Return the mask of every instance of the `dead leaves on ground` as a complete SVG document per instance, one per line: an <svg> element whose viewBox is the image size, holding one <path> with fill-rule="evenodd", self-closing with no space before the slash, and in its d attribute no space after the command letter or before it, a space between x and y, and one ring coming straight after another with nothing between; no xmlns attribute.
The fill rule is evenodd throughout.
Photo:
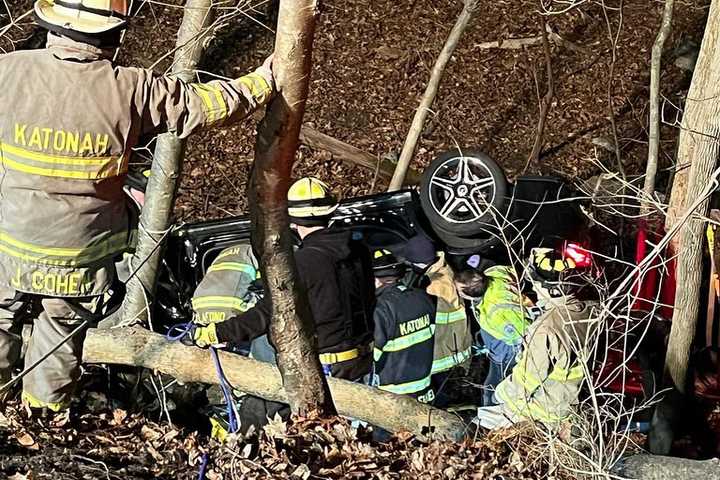
<svg viewBox="0 0 720 480"><path fill-rule="evenodd" d="M97 478L98 472L111 479L171 478L183 480L195 478L204 455L209 457L206 479L210 480L271 478L301 480L320 478L387 479L405 478L430 479L529 479L546 478L545 466L524 448L523 431L507 431L475 442L455 443L439 441L422 442L410 434L400 434L383 443L375 442L371 429L353 428L347 419L300 418L288 423L276 418L257 436L230 435L225 445L165 424L153 422L142 415L119 410L82 414L72 422L61 427L48 422L27 419L19 407L10 407L6 416L0 419L0 434L16 443L15 454L0 452L0 472L18 480L30 480L77 478ZM62 476L57 476L57 465L63 465Z"/></svg>

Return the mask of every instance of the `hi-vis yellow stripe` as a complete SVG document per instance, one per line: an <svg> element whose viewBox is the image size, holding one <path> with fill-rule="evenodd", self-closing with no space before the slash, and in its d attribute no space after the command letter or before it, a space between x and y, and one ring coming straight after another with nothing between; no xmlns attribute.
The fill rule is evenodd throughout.
<svg viewBox="0 0 720 480"><path fill-rule="evenodd" d="M245 273L255 278L257 273L256 269L250 265L238 262L218 262L220 263L215 263L209 267L208 272L225 271L227 270L232 271L236 271L240 272Z"/></svg>
<svg viewBox="0 0 720 480"><path fill-rule="evenodd" d="M124 161L126 157L92 157L86 158L57 156L24 149L16 146L0 143L0 163L10 169L31 174L60 178L95 180L119 175L126 172L128 163Z"/></svg>
<svg viewBox="0 0 720 480"><path fill-rule="evenodd" d="M253 305L250 305L239 298L230 296L203 296L199 297L193 298L191 303L194 309L206 309L221 308L234 309L243 312L249 309Z"/></svg>
<svg viewBox="0 0 720 480"><path fill-rule="evenodd" d="M79 267L89 264L120 252L127 248L128 232L120 232L96 244L83 248L69 248L47 247L27 243L14 238L4 232L0 232L0 251L10 256L24 261L47 265L71 267Z"/></svg>
<svg viewBox="0 0 720 480"><path fill-rule="evenodd" d="M238 79L239 82L246 87L253 97L258 101L264 100L271 92L270 86L262 76L254 72L253 72Z"/></svg>
<svg viewBox="0 0 720 480"><path fill-rule="evenodd" d="M209 84L197 83L193 83L189 85L200 97L203 103L208 123L219 121L227 117L228 113L228 107L222 95L220 88Z"/></svg>

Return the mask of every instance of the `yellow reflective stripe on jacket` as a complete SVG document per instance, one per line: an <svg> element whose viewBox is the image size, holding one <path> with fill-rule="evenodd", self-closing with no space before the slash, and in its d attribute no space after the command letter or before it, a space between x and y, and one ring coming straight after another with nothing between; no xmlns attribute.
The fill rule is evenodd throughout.
<svg viewBox="0 0 720 480"><path fill-rule="evenodd" d="M432 338L435 330L435 326L434 324L412 333L390 340L380 349L384 352L393 352L403 350Z"/></svg>
<svg viewBox="0 0 720 480"><path fill-rule="evenodd" d="M60 178L94 180L112 177L125 173L127 169L126 155L122 156L98 157L70 157L51 155L22 148L4 143L0 143L0 162L7 168L24 173Z"/></svg>
<svg viewBox="0 0 720 480"><path fill-rule="evenodd" d="M522 358L513 369L512 374L512 380L520 384L528 394L532 394L542 383L541 379L528 371L526 367L527 362L525 358Z"/></svg>
<svg viewBox="0 0 720 480"><path fill-rule="evenodd" d="M210 84L198 83L191 83L190 86L200 97L203 103L204 108L208 123L219 121L227 117L228 113L228 108L220 89Z"/></svg>
<svg viewBox="0 0 720 480"><path fill-rule="evenodd" d="M380 349L376 347L374 347L373 352L373 357L375 362L379 361L381 358L384 352Z"/></svg>
<svg viewBox="0 0 720 480"><path fill-rule="evenodd" d="M462 307L459 309L454 311L448 312L436 312L436 325L440 325L451 324L468 319L465 311Z"/></svg>
<svg viewBox="0 0 720 480"><path fill-rule="evenodd" d="M551 413L544 409L538 404L530 399L531 400L514 399L507 395L501 387L502 383L495 392L496 397L515 413L523 417L547 423L556 423L562 421L564 417L560 417Z"/></svg>
<svg viewBox="0 0 720 480"><path fill-rule="evenodd" d="M250 306L248 303L239 298L232 296L204 296L193 298L191 302L194 310L202 309L221 308L225 308L238 310L242 312L246 311Z"/></svg>
<svg viewBox="0 0 720 480"><path fill-rule="evenodd" d="M45 402L38 399L29 393L24 390L21 395L21 400L25 403L32 408L47 408L54 412L59 412L69 406L69 402Z"/></svg>
<svg viewBox="0 0 720 480"><path fill-rule="evenodd" d="M397 394L409 394L418 392L423 390L429 387L431 382L431 376L426 377L415 381L399 384L395 384L379 385L378 388L382 390L388 391Z"/></svg>
<svg viewBox="0 0 720 480"><path fill-rule="evenodd" d="M569 370L560 367L556 367L551 373L548 378L555 381L562 382L580 380L584 377L584 371L582 365L577 365Z"/></svg>
<svg viewBox="0 0 720 480"><path fill-rule="evenodd" d="M228 116L228 107L223 97L222 92L220 88L212 85L208 85L215 98L216 101L219 106L219 111L218 120L222 120Z"/></svg>
<svg viewBox="0 0 720 480"><path fill-rule="evenodd" d="M246 87L253 97L258 100L266 98L273 91L263 76L255 72L253 72L238 79L239 82Z"/></svg>
<svg viewBox="0 0 720 480"><path fill-rule="evenodd" d="M215 263L208 268L208 273L212 272L221 271L236 271L246 273L251 276L255 278L257 271L253 266L244 263L238 262L218 262L220 263Z"/></svg>
<svg viewBox="0 0 720 480"><path fill-rule="evenodd" d="M469 359L471 355L471 348L467 348L466 350L441 358L434 360L432 366L432 374L439 373L448 370L453 367L462 363Z"/></svg>
<svg viewBox="0 0 720 480"><path fill-rule="evenodd" d="M120 232L96 244L81 248L69 248L47 247L32 244L15 239L5 232L0 231L0 251L10 256L26 261L45 265L77 267L92 263L120 252L127 249L128 232Z"/></svg>

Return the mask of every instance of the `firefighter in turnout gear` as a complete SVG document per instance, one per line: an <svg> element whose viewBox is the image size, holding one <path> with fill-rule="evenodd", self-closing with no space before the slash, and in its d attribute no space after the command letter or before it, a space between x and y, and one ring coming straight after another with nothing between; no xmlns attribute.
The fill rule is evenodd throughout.
<svg viewBox="0 0 720 480"><path fill-rule="evenodd" d="M68 405L79 373L82 332L61 344L64 338L86 319L92 323L100 318L102 298L115 278L114 259L128 248L131 226L122 189L131 153L141 137L168 130L183 138L200 129L237 122L269 100L274 89L270 62L251 73L235 80L188 83L143 69L114 66L111 59L129 19L127 0L38 0L35 5L36 21L49 30L46 49L0 54L1 105L0 125L0 378L7 381L20 356L20 324L27 319L35 321L25 360L29 366L59 344L59 348L24 378L23 398L30 406L59 410Z"/></svg>
<svg viewBox="0 0 720 480"><path fill-rule="evenodd" d="M539 421L549 426L556 425L568 416L577 402L584 377L585 368L580 359L587 358L587 351L591 344L590 337L597 322L595 309L597 302L582 301L577 296L588 281L577 271L574 260L558 258L550 249L533 249L529 271L533 288L538 297L538 305L545 311L532 325L525 335L522 352L510 375L498 385L495 395L499 405L488 410L480 409L479 413L481 425L491 428L522 420L532 420Z"/></svg>
<svg viewBox="0 0 720 480"><path fill-rule="evenodd" d="M435 395L434 405L443 409L449 404L450 398L445 394L454 376L453 371L466 370L469 366L472 344L472 335L463 300L459 296L454 283L454 274L447 262L443 252L437 253L429 239L422 235L417 235L409 239L403 250L404 259L410 263L414 274L424 276L417 286L425 288L426 292L437 299L435 326L434 358L432 369L432 382Z"/></svg>
<svg viewBox="0 0 720 480"><path fill-rule="evenodd" d="M461 297L471 301L473 314L480 327L480 334L485 345L489 352L489 370L483 385L483 405L490 405L494 403L493 395L496 387L509 372L521 347L523 335L529 325L524 304L524 298L519 289L514 271L510 266L497 265L487 268L473 268L461 270L455 274L455 283Z"/></svg>
<svg viewBox="0 0 720 480"><path fill-rule="evenodd" d="M254 306L262 294L262 288L257 282L260 277L259 267L250 245L238 245L227 248L220 252L209 268L195 291L192 301L192 306L196 316L195 323L205 325L221 322L238 315L246 311Z"/></svg>
<svg viewBox="0 0 720 480"><path fill-rule="evenodd" d="M378 388L398 394L409 395L424 403L431 403L434 399L434 393L431 382L433 359L436 300L421 289L402 285L401 280L406 268L387 249L374 252L373 269L377 291L377 303L374 316L375 321L374 346L374 371L372 384Z"/></svg>
<svg viewBox="0 0 720 480"><path fill-rule="evenodd" d="M370 343L372 339L372 314L374 306L374 294L370 254L365 246L351 238L351 232L327 229L331 215L339 205L327 185L316 178L306 177L294 183L288 191L288 210L291 223L297 230L302 242L295 254L300 283L306 289L317 332L320 360L326 372L332 376L356 381L369 373L372 361ZM260 300L253 308L223 322L195 329L194 337L200 346L215 343L237 343L253 340L268 332L271 313L268 301Z"/></svg>

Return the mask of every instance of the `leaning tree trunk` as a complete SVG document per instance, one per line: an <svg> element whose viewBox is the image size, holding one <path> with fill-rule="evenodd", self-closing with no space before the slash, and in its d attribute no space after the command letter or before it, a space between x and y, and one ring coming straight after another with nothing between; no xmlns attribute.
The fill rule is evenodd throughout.
<svg viewBox="0 0 720 480"><path fill-rule="evenodd" d="M158 136L143 208L141 214L137 248L131 263L131 270L137 272L130 278L119 321L123 323L130 323L136 321L147 322L149 309L153 302L158 268L166 233L169 228L185 150L185 140L178 138L174 133L166 133ZM181 25L178 31L174 61L171 74L189 83L194 80L194 71L203 54L203 43L200 37L205 26L209 24L211 17L211 0L187 0Z"/></svg>
<svg viewBox="0 0 720 480"><path fill-rule="evenodd" d="M300 287L293 253L287 208L287 198L309 86L313 38L318 10L317 0L280 0L273 69L279 93L272 101L258 129L255 152L255 160L249 187L250 211L253 228L252 241L254 248L259 255L261 268L272 310L270 333L278 353L278 364L291 409L294 413L303 414L315 410L322 414L335 414L332 398L318 358L313 321L306 293Z"/></svg>
<svg viewBox="0 0 720 480"><path fill-rule="evenodd" d="M690 168L687 181L686 201L700 198L702 190L710 183L720 150L720 81L720 0L713 0L697 64L689 91L682 123L677 164L690 163ZM684 394L691 345L695 334L700 300L704 222L691 218L680 231L677 264L677 284L683 286L677 290L666 362L666 368L676 389ZM705 199L694 212L704 217L707 213L709 200Z"/></svg>
<svg viewBox="0 0 720 480"><path fill-rule="evenodd" d="M660 85L662 54L666 40L670 33L671 29L674 5L674 0L665 0L664 11L660 28L652 49L651 62L651 73L649 107L649 135L648 158L643 190L644 197L641 203L643 214L648 214L654 193L658 163L660 140Z"/></svg>
<svg viewBox="0 0 720 480"><path fill-rule="evenodd" d="M477 0L465 0L463 9L457 19L455 24L448 37L445 44L434 65L419 107L416 111L388 189L388 191L395 191L401 189L404 183L406 174L408 170L427 117L438 91L446 66L450 59L472 17L477 5Z"/></svg>

